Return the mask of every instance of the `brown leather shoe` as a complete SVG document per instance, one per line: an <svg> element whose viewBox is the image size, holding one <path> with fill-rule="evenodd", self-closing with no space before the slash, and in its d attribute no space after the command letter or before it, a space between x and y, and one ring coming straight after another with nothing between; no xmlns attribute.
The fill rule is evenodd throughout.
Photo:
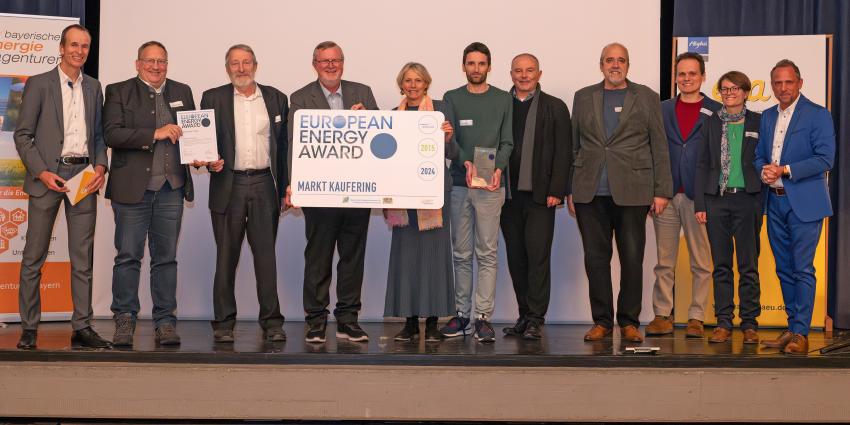
<svg viewBox="0 0 850 425"><path fill-rule="evenodd" d="M584 336L584 341L598 341L610 336L612 333L612 329L599 325L595 324Z"/></svg>
<svg viewBox="0 0 850 425"><path fill-rule="evenodd" d="M769 340L765 340L761 341L761 344L766 347L775 348L783 348L792 340L793 334L786 328L778 338Z"/></svg>
<svg viewBox="0 0 850 425"><path fill-rule="evenodd" d="M673 323L670 317L664 316L656 315L654 319L649 323L645 329L646 336L664 335L673 333Z"/></svg>
<svg viewBox="0 0 850 425"><path fill-rule="evenodd" d="M636 327L632 325L628 325L624 327L621 327L620 332L621 330L621 336L623 340L631 342L639 343L644 341L643 337Z"/></svg>
<svg viewBox="0 0 850 425"><path fill-rule="evenodd" d="M743 330L744 337L743 342L745 344L759 344L759 337L758 332L754 329L749 328Z"/></svg>
<svg viewBox="0 0 850 425"><path fill-rule="evenodd" d="M704 338L704 326L702 321L695 319L689 319L687 324L686 331L686 337L691 338Z"/></svg>
<svg viewBox="0 0 850 425"><path fill-rule="evenodd" d="M806 337L800 334L794 334L790 342L785 346L784 351L785 354L798 355L808 355L808 342Z"/></svg>
<svg viewBox="0 0 850 425"><path fill-rule="evenodd" d="M732 333L730 329L720 327L716 327L713 332L709 342L714 343L723 343L727 342Z"/></svg>

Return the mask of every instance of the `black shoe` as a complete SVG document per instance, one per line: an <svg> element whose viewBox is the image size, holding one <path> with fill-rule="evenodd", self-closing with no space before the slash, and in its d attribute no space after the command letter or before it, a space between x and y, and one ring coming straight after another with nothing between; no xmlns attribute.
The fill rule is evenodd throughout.
<svg viewBox="0 0 850 425"><path fill-rule="evenodd" d="M535 322L528 322L528 323L524 332L522 335L523 339L530 340L538 340L542 339L541 328L543 326Z"/></svg>
<svg viewBox="0 0 850 425"><path fill-rule="evenodd" d="M415 338L419 338L418 337L420 333L419 326L418 317L415 316L407 318L404 327L394 337L394 341L410 341Z"/></svg>
<svg viewBox="0 0 850 425"><path fill-rule="evenodd" d="M337 323L337 327L336 338L342 338L347 339L353 342L363 342L368 341L368 335L362 329L356 321L355 322L345 323Z"/></svg>
<svg viewBox="0 0 850 425"><path fill-rule="evenodd" d="M37 331L35 330L23 330L20 337L19 341L17 344L17 349L28 350L36 349Z"/></svg>
<svg viewBox="0 0 850 425"><path fill-rule="evenodd" d="M443 339L442 335L439 331L438 326L438 319L435 315L426 319L425 332L425 342L437 342Z"/></svg>
<svg viewBox="0 0 850 425"><path fill-rule="evenodd" d="M528 324L528 320L524 317L520 317L516 322L514 326L510 327L505 327L502 329L505 336L522 336L524 333Z"/></svg>
<svg viewBox="0 0 850 425"><path fill-rule="evenodd" d="M272 327L274 328L265 329L263 333L266 342L281 342L286 341L286 334L282 327Z"/></svg>
<svg viewBox="0 0 850 425"><path fill-rule="evenodd" d="M308 324L308 329L305 335L305 341L313 343L324 343L326 340L326 321L320 321L312 324Z"/></svg>
<svg viewBox="0 0 850 425"><path fill-rule="evenodd" d="M111 348L112 346L111 342L103 339L90 327L87 327L73 332L71 340L72 347L77 347L94 348L98 349L103 348Z"/></svg>

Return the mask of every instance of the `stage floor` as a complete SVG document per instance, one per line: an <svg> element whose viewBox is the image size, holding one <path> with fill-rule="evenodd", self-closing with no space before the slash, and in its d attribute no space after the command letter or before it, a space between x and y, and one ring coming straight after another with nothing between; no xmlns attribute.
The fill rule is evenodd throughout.
<svg viewBox="0 0 850 425"><path fill-rule="evenodd" d="M676 328L674 334L660 337L649 337L641 344L621 342L616 328L613 338L597 342L585 342L582 337L589 326L552 324L544 326L544 340L532 341L502 336L501 328L510 324L494 324L498 335L495 343L479 343L470 336L446 339L439 342L426 342L422 339L411 342L395 342L392 337L403 326L401 322L361 323L370 338L367 344L335 339L335 323L329 323L327 343L308 343L304 341L304 322L287 322L284 326L289 340L282 343L263 343L260 326L255 322L241 321L236 324L234 344L218 344L213 342L212 329L207 321L179 321L178 328L183 343L178 347L159 347L155 345L152 321L139 320L135 336L135 346L131 349L93 350L71 348L70 344L71 328L68 322L47 322L40 325L38 337L38 350L24 351L15 348L21 328L16 323L0 329L0 361L127 362L215 364L257 364L439 366L455 365L537 367L584 367L775 368L850 368L850 349L839 350L827 355L820 355L817 349L850 335L835 334L833 340L818 330L810 334L810 356L785 356L777 350L755 345L744 345L741 332L736 329L730 342L719 344L709 343L707 339L685 338L684 328ZM659 347L660 351L654 355L624 354L625 348L632 346ZM111 338L113 330L112 320L95 320L94 327L103 337ZM762 339L775 338L782 330L764 329L759 332Z"/></svg>

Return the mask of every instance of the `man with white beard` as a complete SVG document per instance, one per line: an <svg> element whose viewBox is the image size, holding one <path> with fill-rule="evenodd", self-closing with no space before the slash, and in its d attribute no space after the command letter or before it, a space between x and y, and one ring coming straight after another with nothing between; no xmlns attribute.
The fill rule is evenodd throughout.
<svg viewBox="0 0 850 425"><path fill-rule="evenodd" d="M215 109L217 142L220 160L205 164L211 173L209 189L209 205L217 251L213 291L214 317L212 324L216 343L232 343L237 311L234 292L236 271L242 244L246 234L253 256L258 301L260 306L259 322L264 331L264 339L269 342L285 341L286 335L282 328L283 321L277 292L275 242L282 204L288 177L286 169L288 103L286 95L274 88L255 83L255 75L258 64L253 50L248 45L238 44L229 48L226 54L225 68L232 83L204 91L201 102L201 109Z"/></svg>

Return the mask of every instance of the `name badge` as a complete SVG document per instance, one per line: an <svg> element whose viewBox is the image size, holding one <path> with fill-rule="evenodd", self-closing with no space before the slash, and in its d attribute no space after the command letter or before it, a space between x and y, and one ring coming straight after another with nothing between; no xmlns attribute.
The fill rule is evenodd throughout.
<svg viewBox="0 0 850 425"><path fill-rule="evenodd" d="M277 123L281 122L281 117L280 115L276 115L274 119L274 122Z"/></svg>
<svg viewBox="0 0 850 425"><path fill-rule="evenodd" d="M752 131L749 131L745 132L745 137L749 137L756 138L756 140L759 136L759 133L757 132Z"/></svg>
<svg viewBox="0 0 850 425"><path fill-rule="evenodd" d="M700 109L700 113L701 113L709 117L713 115L713 113L712 111L704 107Z"/></svg>
<svg viewBox="0 0 850 425"><path fill-rule="evenodd" d="M459 122L460 126L473 126L473 120L469 119L465 120L460 120Z"/></svg>
<svg viewBox="0 0 850 425"><path fill-rule="evenodd" d="M184 106L182 101L175 101L169 103L170 107L175 108Z"/></svg>
<svg viewBox="0 0 850 425"><path fill-rule="evenodd" d="M622 111L622 107L620 106L616 107L614 107L614 112L619 113Z"/></svg>

